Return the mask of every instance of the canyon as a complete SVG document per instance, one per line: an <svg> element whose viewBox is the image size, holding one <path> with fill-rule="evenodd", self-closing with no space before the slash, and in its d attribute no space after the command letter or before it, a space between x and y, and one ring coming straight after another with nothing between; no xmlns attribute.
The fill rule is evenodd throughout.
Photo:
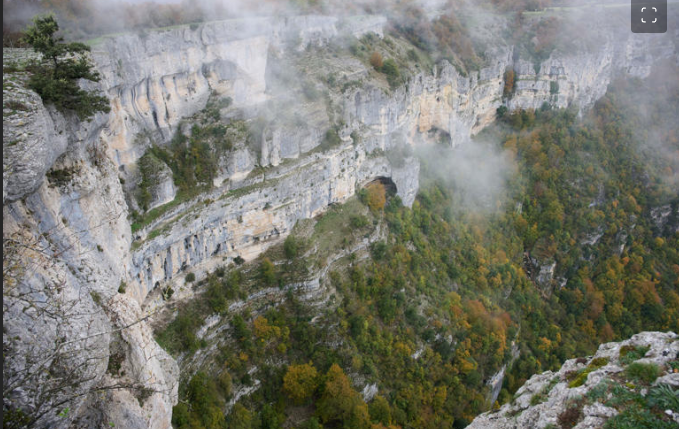
<svg viewBox="0 0 679 429"><path fill-rule="evenodd" d="M5 252L4 346L10 358L4 363L10 403L44 414L37 420L40 427L89 426L111 421L128 428L167 428L178 396L179 365L155 341L148 321L162 301L154 292L167 287L178 288L187 272L200 276L217 265L243 258L247 262L287 236L298 221L322 214L330 205L343 203L372 180L392 182L403 204L411 207L418 191L419 161L402 149L442 138L451 148L464 143L495 120L498 107L504 105L510 110L548 107L587 110L600 98L616 75L646 77L657 60L677 61L677 34L637 35L616 29L587 49L566 53L556 51L542 62L520 58L515 47L499 43L488 47L485 67L465 74L444 60L431 69L413 72L404 84L392 89L372 73L370 66L342 53L333 72L346 82L361 82L338 91L315 80L310 84L327 93L333 109L327 109L323 101L306 100L291 106L288 93L273 85L268 71L275 60L291 55L303 62L306 53L332 48L334 41L366 36L387 37L385 16L332 17L301 16L297 17L236 19L105 37L93 43L92 56L103 80L89 87L103 90L111 100L111 112L84 123L42 104L39 96L24 87L25 77L3 74L3 96L25 104L26 110L3 112L3 237ZM212 99L229 97L230 104L218 110L221 120L250 120L292 109L299 111L302 121L271 121L254 137L255 146L239 140L219 161L219 175L210 191L172 205L176 195L169 170L162 174L150 207L166 207L160 215L132 232L130 215L134 209L134 187L140 182L137 162L152 145L166 146ZM516 89L511 99L502 96L506 69L516 72ZM323 135L334 125L340 141L329 147L323 146ZM4 50L4 58L21 62L28 52ZM325 64L309 75L328 73ZM605 21L592 23L606 29L609 24Z"/></svg>

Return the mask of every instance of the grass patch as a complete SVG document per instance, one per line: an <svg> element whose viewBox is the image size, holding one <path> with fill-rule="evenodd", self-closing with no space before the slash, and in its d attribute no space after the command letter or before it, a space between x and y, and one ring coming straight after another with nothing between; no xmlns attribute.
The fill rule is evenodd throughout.
<svg viewBox="0 0 679 429"><path fill-rule="evenodd" d="M59 187L64 186L70 183L74 175L74 174L78 173L78 169L74 167L59 169L53 169L47 172L46 175L50 184L50 185Z"/></svg>
<svg viewBox="0 0 679 429"><path fill-rule="evenodd" d="M595 370L606 365L609 361L608 358L602 357L593 359L587 367L574 373L570 375L569 380L569 388L579 387L585 383L589 374Z"/></svg>
<svg viewBox="0 0 679 429"><path fill-rule="evenodd" d="M351 237L364 233L372 224L373 216L355 195L341 205L334 205L325 213L318 218L311 240L319 245L317 255L322 264L331 254L336 254L338 249L343 249L347 247Z"/></svg>
<svg viewBox="0 0 679 429"><path fill-rule="evenodd" d="M220 199L233 198L238 198L242 196L253 192L256 190L275 185L278 181L278 179L271 179L273 180L264 181L245 186L241 188L231 190L225 194L220 197Z"/></svg>
<svg viewBox="0 0 679 429"><path fill-rule="evenodd" d="M108 38L112 38L118 36L120 36L126 34L130 34L132 33L124 32L120 32L116 33L112 33L104 35L99 36L85 41L84 43L92 48L99 46Z"/></svg>
<svg viewBox="0 0 679 429"><path fill-rule="evenodd" d="M101 306L103 301L101 295L96 291L90 291L90 295L92 299L97 305Z"/></svg>
<svg viewBox="0 0 679 429"><path fill-rule="evenodd" d="M661 369L658 365L651 363L648 364L644 363L634 362L625 368L625 373L627 377L633 380L638 381L644 382L649 384L656 380L661 373Z"/></svg>
<svg viewBox="0 0 679 429"><path fill-rule="evenodd" d="M644 357L646 353L651 349L647 346L641 346L639 347L631 345L627 345L620 348L619 359L621 363L627 365L635 361Z"/></svg>
<svg viewBox="0 0 679 429"><path fill-rule="evenodd" d="M24 71L24 67L19 65L18 63L8 63L3 65L3 74L6 74L19 72Z"/></svg>
<svg viewBox="0 0 679 429"><path fill-rule="evenodd" d="M679 412L679 390L674 390L671 386L661 385L651 388L646 397L635 391L635 387L626 387L616 384L611 387L611 398L603 403L607 406L616 408L620 413L608 420L603 429L635 429L639 428L660 429L676 428L676 424L663 411L669 409Z"/></svg>
<svg viewBox="0 0 679 429"><path fill-rule="evenodd" d="M6 108L15 111L30 111L30 108L25 104L19 101L13 100L8 100L8 101L4 103L4 108Z"/></svg>
<svg viewBox="0 0 679 429"><path fill-rule="evenodd" d="M603 380L589 391L586 395L589 400L593 402L602 401L606 396L609 390L611 384L609 380Z"/></svg>
<svg viewBox="0 0 679 429"><path fill-rule="evenodd" d="M659 385L651 389L647 397L647 403L651 406L663 410L670 409L676 412L679 412L679 388L676 389L667 384L659 384Z"/></svg>
<svg viewBox="0 0 679 429"><path fill-rule="evenodd" d="M156 333L156 339L159 345L172 355L177 356L180 352L187 351L191 353L206 345L205 341L197 339L196 331L202 326L206 308L202 305L201 300L193 300L192 302L179 309L179 314L164 330Z"/></svg>

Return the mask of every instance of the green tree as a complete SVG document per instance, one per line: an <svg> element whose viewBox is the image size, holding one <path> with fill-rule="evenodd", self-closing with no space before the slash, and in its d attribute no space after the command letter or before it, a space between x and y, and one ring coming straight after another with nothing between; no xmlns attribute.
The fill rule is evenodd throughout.
<svg viewBox="0 0 679 429"><path fill-rule="evenodd" d="M226 398L230 398L232 391L232 378L228 371L225 368L219 375L217 379L218 387L222 394Z"/></svg>
<svg viewBox="0 0 679 429"><path fill-rule="evenodd" d="M259 427L261 429L277 429L281 428L281 424L284 418L278 415L273 407L269 404L265 404L263 408L260 413L259 418L260 422Z"/></svg>
<svg viewBox="0 0 679 429"><path fill-rule="evenodd" d="M292 260L297 256L298 250L298 244L296 239L293 235L289 235L284 242L284 251L287 259Z"/></svg>
<svg viewBox="0 0 679 429"><path fill-rule="evenodd" d="M385 426L391 425L391 410L389 404L386 399L382 396L379 395L374 398L369 407L369 413L372 421L376 423L380 423Z"/></svg>
<svg viewBox="0 0 679 429"><path fill-rule="evenodd" d="M386 75L388 83L392 89L396 88L399 85L401 76L399 69L396 63L393 59L389 59L385 61L380 69L382 73Z"/></svg>
<svg viewBox="0 0 679 429"><path fill-rule="evenodd" d="M260 275L263 282L267 285L272 285L276 280L275 268L273 264L270 259L264 258L260 267Z"/></svg>
<svg viewBox="0 0 679 429"><path fill-rule="evenodd" d="M34 24L27 27L23 40L37 52L42 54L42 62L35 62L31 68L33 72L29 80L29 87L39 94L44 102L53 104L61 111L74 111L81 120L90 119L96 112L110 112L110 106L107 98L94 92L81 89L78 84L79 78L95 82L100 81L100 76L86 55L90 50L89 46L79 42L64 43L63 38L54 36L59 29L57 21L53 15L34 17Z"/></svg>
<svg viewBox="0 0 679 429"><path fill-rule="evenodd" d="M227 427L230 429L249 429L253 428L253 418L252 414L249 410L239 403L236 403L233 408L229 416L229 421Z"/></svg>
<svg viewBox="0 0 679 429"><path fill-rule="evenodd" d="M222 404L215 381L204 372L198 372L191 380L188 385L187 392L187 398L191 404L192 412L194 413L194 417L198 418L205 428L221 428L224 423L224 415L221 410Z"/></svg>

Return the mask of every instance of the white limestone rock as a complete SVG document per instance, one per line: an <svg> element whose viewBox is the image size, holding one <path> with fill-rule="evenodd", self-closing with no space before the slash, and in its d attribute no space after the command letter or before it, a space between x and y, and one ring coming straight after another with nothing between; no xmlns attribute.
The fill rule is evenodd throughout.
<svg viewBox="0 0 679 429"><path fill-rule="evenodd" d="M495 429L544 428L550 425L558 425L558 417L572 404L580 398L585 398L588 393L603 380L612 380L614 376L624 370L623 364L619 362L620 349L624 346L646 347L650 348L645 357L637 362L653 363L663 366L679 357L679 336L672 332L642 332L622 342L602 344L595 355L586 359L585 363L578 363L577 359L568 360L556 374L550 371L532 376L516 393L513 402L504 405L498 410L481 414L467 427L473 429ZM617 415L619 411L594 400L593 402L582 404L582 415L575 427L581 429L593 429L602 427L607 420ZM586 367L594 358L607 358L609 363L589 373L584 385L570 388L567 374ZM654 384L665 383L673 385L679 381L679 374L671 373L658 378ZM540 395L540 402L535 404L534 399L535 395Z"/></svg>
<svg viewBox="0 0 679 429"><path fill-rule="evenodd" d="M58 157L66 151L68 137L63 133L59 133L52 117L47 109L43 106L41 98L35 93L23 87L26 76L22 73L3 73L3 203L15 201L36 191L43 182L46 173L52 166Z"/></svg>

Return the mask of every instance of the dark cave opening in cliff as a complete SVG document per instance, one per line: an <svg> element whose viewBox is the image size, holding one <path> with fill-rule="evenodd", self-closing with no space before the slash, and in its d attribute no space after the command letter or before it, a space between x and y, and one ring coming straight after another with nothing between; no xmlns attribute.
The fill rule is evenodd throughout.
<svg viewBox="0 0 679 429"><path fill-rule="evenodd" d="M380 176L375 178L370 181L363 184L362 188L369 188L373 184L379 183L383 186L386 191L387 197L394 197L397 193L397 186L390 177Z"/></svg>

